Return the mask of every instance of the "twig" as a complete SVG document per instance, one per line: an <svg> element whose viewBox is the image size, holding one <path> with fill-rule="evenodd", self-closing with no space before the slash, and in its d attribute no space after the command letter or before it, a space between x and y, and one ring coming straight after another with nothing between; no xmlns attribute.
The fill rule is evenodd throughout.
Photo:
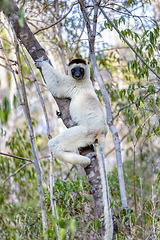
<svg viewBox="0 0 160 240"><path fill-rule="evenodd" d="M130 129L122 138L120 141L121 142L126 138L131 131ZM110 151L105 154L105 158L115 150L115 147L113 147Z"/></svg>
<svg viewBox="0 0 160 240"><path fill-rule="evenodd" d="M17 65L18 64L17 61L10 59L8 59L8 61L13 63L13 65ZM5 58L1 56L0 57L1 59L5 60ZM10 42L10 44L11 44L11 43Z"/></svg>
<svg viewBox="0 0 160 240"><path fill-rule="evenodd" d="M67 179L74 168L77 168L75 167L77 166L73 165L72 166L69 170L65 178L63 179L66 180L67 180Z"/></svg>
<svg viewBox="0 0 160 240"><path fill-rule="evenodd" d="M107 20L114 29L116 30L119 35L126 43L130 48L143 63L150 69L153 73L154 74L160 79L160 75L144 60L141 56L134 48L129 42L123 35L120 31L110 19L102 8L103 7L99 7L102 13Z"/></svg>
<svg viewBox="0 0 160 240"><path fill-rule="evenodd" d="M10 68L9 68L4 65L0 63L0 66L5 68L7 71L11 71Z"/></svg>
<svg viewBox="0 0 160 240"><path fill-rule="evenodd" d="M119 109L118 108L118 112L113 119L113 120L117 118L119 115L119 113L128 107L129 107L136 103L137 100L133 101L133 102L128 104L124 106ZM147 94L143 96L140 100L141 101L145 100L145 99L151 95L153 93L147 93ZM160 90L160 87L155 93L157 94Z"/></svg>
<svg viewBox="0 0 160 240"><path fill-rule="evenodd" d="M70 62L71 61L74 55L75 55L78 48L78 45L80 41L84 31L85 26L85 22L83 20L83 26L81 32L80 36L79 34L78 40L76 40L76 45L73 51L69 57ZM75 43L75 42L74 41L74 43ZM72 44L73 44L73 43L72 42Z"/></svg>
<svg viewBox="0 0 160 240"><path fill-rule="evenodd" d="M8 156L9 157L16 158L22 160L28 161L28 162L32 163L34 162L30 159L21 157L14 155L1 152L0 151L0 155Z"/></svg>
<svg viewBox="0 0 160 240"><path fill-rule="evenodd" d="M66 60L65 57L64 47L62 35L62 31L60 22L58 22L57 27L58 30L57 33L59 40L60 55L63 66L64 69L66 74L67 74ZM55 8L57 16L59 17L59 3L57 0L55 3Z"/></svg>
<svg viewBox="0 0 160 240"><path fill-rule="evenodd" d="M52 24L47 27L42 28L34 32L34 35L41 31L46 30L56 25L60 22L65 18L66 18L66 17L71 11L74 5L78 4L78 2L76 2L72 4L67 13L56 22Z"/></svg>
<svg viewBox="0 0 160 240"><path fill-rule="evenodd" d="M22 166L13 173L10 175L1 183L0 187L1 189L2 185L6 183L10 178L16 174L25 167L30 164L34 162L30 162L28 163L27 163Z"/></svg>

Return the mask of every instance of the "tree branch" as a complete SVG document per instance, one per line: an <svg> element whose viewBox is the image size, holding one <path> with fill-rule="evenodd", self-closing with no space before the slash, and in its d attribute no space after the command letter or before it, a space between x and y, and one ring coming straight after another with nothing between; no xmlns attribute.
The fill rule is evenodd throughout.
<svg viewBox="0 0 160 240"><path fill-rule="evenodd" d="M2 185L4 185L7 181L21 170L28 165L32 163L33 162L28 162L30 163L27 163L22 166L13 173L10 175L1 183L0 187L1 189Z"/></svg>
<svg viewBox="0 0 160 240"><path fill-rule="evenodd" d="M34 35L44 30L46 30L56 25L62 21L62 20L66 18L66 17L71 11L73 7L73 6L78 4L78 2L75 2L74 4L73 2L69 9L67 13L56 22L52 24L47 27L42 28L34 32Z"/></svg>
<svg viewBox="0 0 160 240"><path fill-rule="evenodd" d="M129 47L136 55L153 73L154 74L160 79L160 75L144 60L141 56L134 48L129 42L123 35L120 31L110 19L105 12L101 6L100 9L104 16L112 27L116 30L119 35L125 42Z"/></svg>
<svg viewBox="0 0 160 240"><path fill-rule="evenodd" d="M25 158L14 155L1 152L0 151L0 155L2 155L14 158L27 161L31 163L32 163L34 162L30 159Z"/></svg>

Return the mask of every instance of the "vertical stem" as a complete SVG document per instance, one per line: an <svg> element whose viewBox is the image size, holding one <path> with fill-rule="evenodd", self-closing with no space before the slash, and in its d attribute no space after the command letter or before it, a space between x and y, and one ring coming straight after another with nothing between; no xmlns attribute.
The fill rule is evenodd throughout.
<svg viewBox="0 0 160 240"><path fill-rule="evenodd" d="M136 166L135 158L135 154L136 146L134 143L134 159L133 172L134 186L134 197L135 211L135 239L137 239L137 208L136 193L136 177L135 164Z"/></svg>
<svg viewBox="0 0 160 240"><path fill-rule="evenodd" d="M153 211L152 215L153 213L153 222L152 227L153 225L153 231L152 229L153 233L152 238L155 239L156 239L156 234L155 219L155 214L156 216L155 209L156 207L154 197L154 184L155 180L154 171L154 166L153 164L152 171L152 202L153 208L152 213Z"/></svg>
<svg viewBox="0 0 160 240"><path fill-rule="evenodd" d="M53 216L56 216L55 210L56 208L56 200L53 194L53 187L54 183L53 172L53 162L54 158L53 153L51 153L50 162L50 198L52 213ZM56 224L55 223L56 229L57 240L60 240L58 229L58 225Z"/></svg>
<svg viewBox="0 0 160 240"><path fill-rule="evenodd" d="M63 67L65 71L66 75L67 74L66 63L65 56L64 47L62 35L61 22L57 22L59 23L57 25L58 29L59 45L61 53L60 54L60 55L62 61ZM59 15L59 4L58 0L56 0L55 6L57 15L58 20L60 18Z"/></svg>
<svg viewBox="0 0 160 240"><path fill-rule="evenodd" d="M53 196L53 180L54 182L53 175L53 154L51 154L50 163L50 198L52 211L52 215L55 216L54 202L55 198Z"/></svg>
<svg viewBox="0 0 160 240"><path fill-rule="evenodd" d="M19 64L19 70L21 86L23 101L24 101L23 108L26 119L26 122L30 133L30 137L32 150L34 161L35 168L36 172L37 182L40 199L41 204L42 218L43 228L43 232L44 234L47 228L47 224L46 209L44 194L42 185L41 174L39 163L37 150L36 146L34 133L32 123L29 107L27 98L25 86L23 78L21 72L21 68ZM16 50L17 59L20 65L20 57L18 53L19 52L17 48ZM18 44L17 47L18 49Z"/></svg>
<svg viewBox="0 0 160 240"><path fill-rule="evenodd" d="M43 232L44 234L47 227L47 224L46 209L44 196L43 189L42 185L41 176L40 170L38 162L38 156L36 147L35 140L32 123L30 113L27 99L24 82L22 78L21 81L22 98L21 96L18 85L16 77L14 72L5 54L3 50L3 47L1 41L0 42L0 48L4 56L11 71L13 75L13 79L14 78L17 90L20 103L20 105L22 105L24 113L26 118L26 122L30 133L30 138L31 142L32 150L36 172L37 182L40 199L41 204L42 218L43 230ZM17 55L17 56L19 60L19 55ZM20 71L21 74L21 69L19 69ZM22 99L23 97L23 101L22 103Z"/></svg>

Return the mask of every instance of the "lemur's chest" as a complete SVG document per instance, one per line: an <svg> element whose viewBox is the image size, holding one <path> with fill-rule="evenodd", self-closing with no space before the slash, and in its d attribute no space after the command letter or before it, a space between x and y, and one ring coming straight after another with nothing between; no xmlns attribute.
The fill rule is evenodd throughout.
<svg viewBox="0 0 160 240"><path fill-rule="evenodd" d="M90 121L91 118L92 120L98 117L98 119L101 118L102 113L100 104L94 92L83 92L82 94L78 94L74 96L71 100L70 109L70 114L72 118L76 123L84 125Z"/></svg>

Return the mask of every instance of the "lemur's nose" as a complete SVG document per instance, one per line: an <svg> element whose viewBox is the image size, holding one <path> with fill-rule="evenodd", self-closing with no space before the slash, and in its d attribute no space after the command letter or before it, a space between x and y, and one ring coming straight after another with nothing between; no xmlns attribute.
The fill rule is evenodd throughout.
<svg viewBox="0 0 160 240"><path fill-rule="evenodd" d="M78 70L76 70L74 75L76 76L74 77L80 77L81 75L80 76L80 71Z"/></svg>

